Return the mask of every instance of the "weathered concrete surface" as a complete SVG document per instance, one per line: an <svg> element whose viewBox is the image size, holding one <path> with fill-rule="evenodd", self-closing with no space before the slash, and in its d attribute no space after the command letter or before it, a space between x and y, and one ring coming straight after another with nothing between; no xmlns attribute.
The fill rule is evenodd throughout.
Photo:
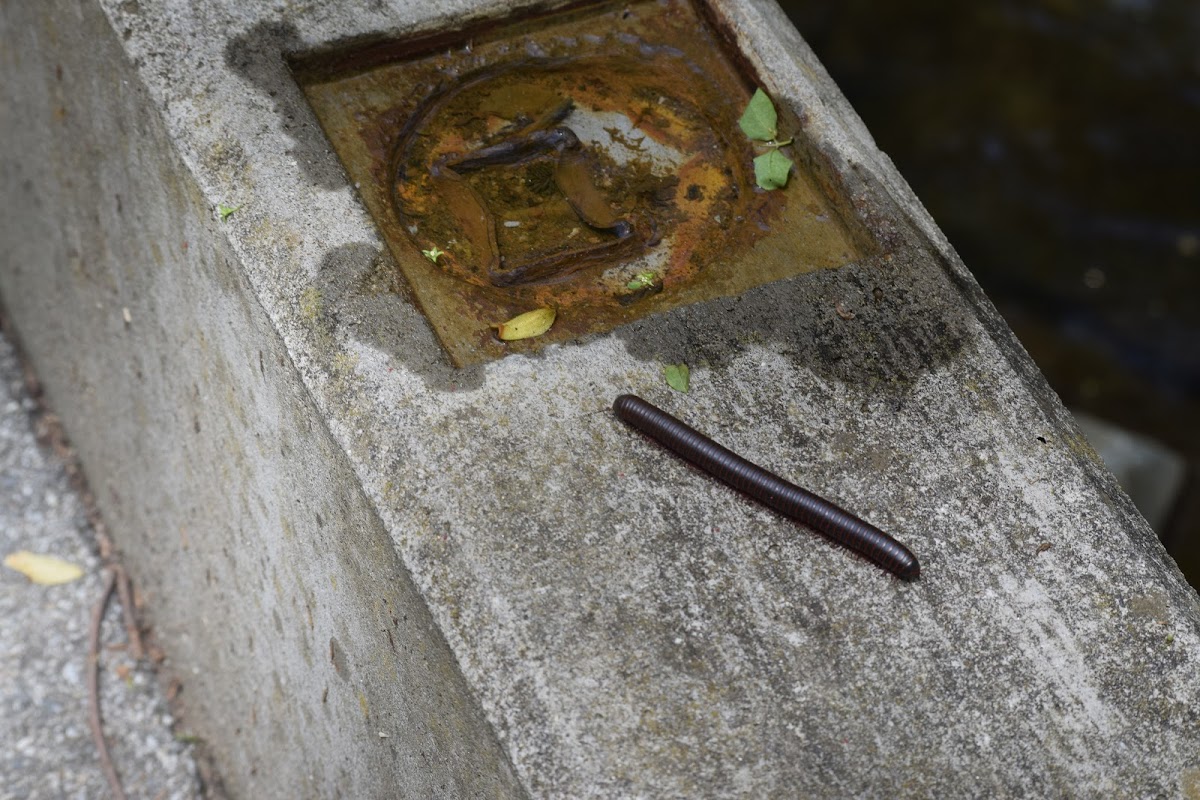
<svg viewBox="0 0 1200 800"><path fill-rule="evenodd" d="M231 793L249 797L511 794L541 797L848 796L1200 796L1200 604L918 203L773 3L720 3L740 45L775 97L805 111L808 135L847 172L860 211L891 254L658 317L603 335L459 372L450 367L417 310L400 294L380 291L390 260L279 55L369 33L405 34L503 10L501 3L202 4L93 2L4 5L2 21L3 124L0 287L143 586L156 594L160 633L187 677L188 723L214 741ZM625 390L659 402L736 449L849 506L904 539L923 560L922 580L905 585L677 464L613 419L606 407ZM693 392L672 395L660 381L661 362L692 363ZM210 212L219 203L245 206L222 224Z"/></svg>
<svg viewBox="0 0 1200 800"><path fill-rule="evenodd" d="M4 82L3 298L83 461L113 535L156 615L152 622L183 684L184 725L211 746L234 797L372 796L455 797L521 796L510 767L383 526L356 483L348 460L331 438L202 193L173 147L157 111L99 7L92 5L4 5L2 71L23 78Z"/></svg>

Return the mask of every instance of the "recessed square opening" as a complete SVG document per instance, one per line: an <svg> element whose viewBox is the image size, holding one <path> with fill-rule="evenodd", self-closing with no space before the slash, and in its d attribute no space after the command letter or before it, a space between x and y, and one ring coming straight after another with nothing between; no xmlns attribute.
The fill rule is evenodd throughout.
<svg viewBox="0 0 1200 800"><path fill-rule="evenodd" d="M735 295L767 282L859 260L877 248L839 188L842 183L806 140L797 115L777 102L780 135L796 139L784 152L796 163L785 188L767 191L756 186L753 159L764 150L745 136L737 122L757 85L714 26L715 14L705 6L685 0L580 5L544 15L488 22L470 29L404 41L374 42L292 60L294 73L329 138L381 230L414 296L456 365L467 365L613 328L651 313L721 296ZM542 336L513 342L500 342L494 326L524 312L546 306L557 309L555 324Z"/></svg>

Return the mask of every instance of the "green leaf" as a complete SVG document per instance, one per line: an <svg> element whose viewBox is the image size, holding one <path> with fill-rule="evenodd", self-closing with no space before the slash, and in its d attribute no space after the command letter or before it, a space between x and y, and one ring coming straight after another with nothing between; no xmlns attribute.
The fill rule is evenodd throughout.
<svg viewBox="0 0 1200 800"><path fill-rule="evenodd" d="M241 205L235 206L227 206L223 204L219 204L217 208L219 216L222 221L226 220L229 216L241 208Z"/></svg>
<svg viewBox="0 0 1200 800"><path fill-rule="evenodd" d="M658 277L654 272L647 271L636 274L632 280L627 283L627 289L634 290L653 287Z"/></svg>
<svg viewBox="0 0 1200 800"><path fill-rule="evenodd" d="M446 251L441 250L435 245L434 247L428 250L423 250L421 251L424 256L432 262L436 264L439 257L446 254Z"/></svg>
<svg viewBox="0 0 1200 800"><path fill-rule="evenodd" d="M775 139L777 135L777 112L770 98L759 88L752 97L739 121L739 125L745 134L751 139L763 141L770 141Z"/></svg>
<svg viewBox="0 0 1200 800"><path fill-rule="evenodd" d="M663 371L665 380L670 387L675 390L684 393L688 392L690 376L690 370L686 364L666 365Z"/></svg>
<svg viewBox="0 0 1200 800"><path fill-rule="evenodd" d="M769 190L785 187L793 162L777 150L772 150L754 159L755 176L757 185L764 189Z"/></svg>

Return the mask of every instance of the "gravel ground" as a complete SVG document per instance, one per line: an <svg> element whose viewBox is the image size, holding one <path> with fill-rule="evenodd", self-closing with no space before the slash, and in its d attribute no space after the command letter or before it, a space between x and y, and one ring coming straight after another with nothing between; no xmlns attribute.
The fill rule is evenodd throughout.
<svg viewBox="0 0 1200 800"><path fill-rule="evenodd" d="M36 403L24 392L18 363L11 343L0 337L0 558L19 549L54 555L83 567L84 578L58 586L38 586L10 568L0 568L0 800L35 798L101 798L111 796L88 728L87 677L87 643L90 614L101 593L104 578L82 502L70 484L64 462L38 443L32 429ZM201 796L197 769L184 736L177 737L167 703L148 659L137 665L126 652L120 604L114 594L102 627L100 694L111 757L129 798L192 798Z"/></svg>

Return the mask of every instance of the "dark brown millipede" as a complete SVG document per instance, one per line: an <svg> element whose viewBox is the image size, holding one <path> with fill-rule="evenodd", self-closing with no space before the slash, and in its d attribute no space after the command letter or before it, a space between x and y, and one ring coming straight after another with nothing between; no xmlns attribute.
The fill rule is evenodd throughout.
<svg viewBox="0 0 1200 800"><path fill-rule="evenodd" d="M613 410L620 419L646 434L663 446L719 480L819 532L835 542L859 553L879 566L906 580L916 580L920 572L919 562L911 551L892 537L833 503L817 496L740 457L661 409L634 395L624 394L614 401Z"/></svg>

